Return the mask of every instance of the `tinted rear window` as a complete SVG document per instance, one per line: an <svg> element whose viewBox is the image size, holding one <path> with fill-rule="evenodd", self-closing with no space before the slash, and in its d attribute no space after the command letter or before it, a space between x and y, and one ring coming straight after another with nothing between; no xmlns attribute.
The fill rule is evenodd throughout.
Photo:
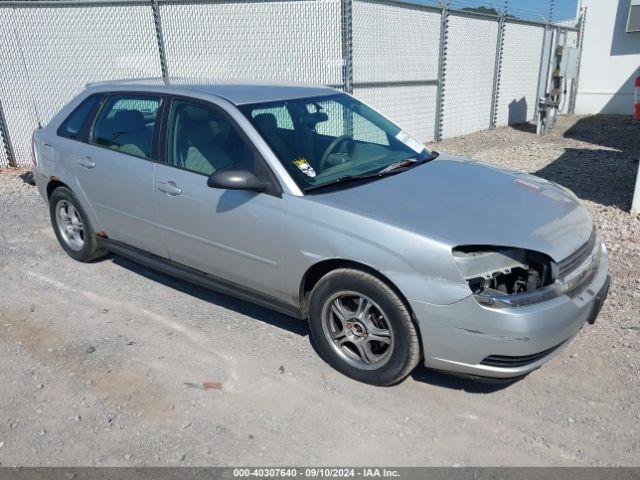
<svg viewBox="0 0 640 480"><path fill-rule="evenodd" d="M79 137L87 121L89 116L99 99L99 95L93 95L82 102L65 120L58 129L57 134L63 137L75 139Z"/></svg>

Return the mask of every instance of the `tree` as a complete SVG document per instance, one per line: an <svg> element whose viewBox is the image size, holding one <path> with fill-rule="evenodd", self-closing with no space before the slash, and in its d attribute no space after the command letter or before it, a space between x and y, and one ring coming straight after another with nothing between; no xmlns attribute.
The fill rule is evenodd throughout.
<svg viewBox="0 0 640 480"><path fill-rule="evenodd" d="M461 10L489 15L500 16L501 12L494 7L490 7L481 6L477 7L466 7ZM518 18L512 15L508 14L507 13L506 17L511 18Z"/></svg>

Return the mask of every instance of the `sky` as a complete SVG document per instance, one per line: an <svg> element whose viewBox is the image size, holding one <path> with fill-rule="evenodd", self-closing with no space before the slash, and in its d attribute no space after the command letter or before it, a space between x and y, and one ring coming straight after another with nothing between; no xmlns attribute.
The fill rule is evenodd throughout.
<svg viewBox="0 0 640 480"><path fill-rule="evenodd" d="M556 10L557 14L555 15L558 19L575 18L578 0L557 0L556 5Z"/></svg>
<svg viewBox="0 0 640 480"><path fill-rule="evenodd" d="M576 11L578 0L555 0L554 13L554 20L561 20L576 17ZM513 8L514 10L521 9L527 10L537 8L535 9L548 10L548 0L543 1L537 0L509 0L509 9Z"/></svg>
<svg viewBox="0 0 640 480"><path fill-rule="evenodd" d="M565 20L576 17L576 9L578 0L508 0L508 9L511 14L521 18L541 21L545 21L549 13L549 5L551 1L554 1L554 8L553 21ZM504 0L449 0L450 6L454 8L477 7L481 5L488 7L495 7L499 10L503 10ZM442 2L438 0L412 0L418 3L426 3L437 4Z"/></svg>

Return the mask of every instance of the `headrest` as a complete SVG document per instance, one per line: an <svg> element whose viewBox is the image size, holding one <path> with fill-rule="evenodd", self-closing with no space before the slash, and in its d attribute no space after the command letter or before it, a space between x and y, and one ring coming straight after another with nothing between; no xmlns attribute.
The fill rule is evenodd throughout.
<svg viewBox="0 0 640 480"><path fill-rule="evenodd" d="M124 110L116 113L113 118L112 125L117 126L116 128L131 132L145 129L145 119L141 112L134 110Z"/></svg>
<svg viewBox="0 0 640 480"><path fill-rule="evenodd" d="M186 114L193 120L204 120L208 119L210 114L208 109L199 106L191 105L184 105L181 110Z"/></svg>
<svg viewBox="0 0 640 480"><path fill-rule="evenodd" d="M259 129L263 132L271 132L277 130L277 121L275 115L271 113L263 113L255 116L254 118L257 125Z"/></svg>
<svg viewBox="0 0 640 480"><path fill-rule="evenodd" d="M313 129L319 123L325 122L328 120L328 116L325 112L317 111L316 112L303 114L301 119L302 123L311 126Z"/></svg>
<svg viewBox="0 0 640 480"><path fill-rule="evenodd" d="M191 120L187 134L189 139L193 145L198 145L205 144L211 142L213 139L213 134L210 126L207 120Z"/></svg>
<svg viewBox="0 0 640 480"><path fill-rule="evenodd" d="M219 122L215 120L211 120L207 123L209 123L212 134L215 138L216 135L221 135L224 133L221 127Z"/></svg>

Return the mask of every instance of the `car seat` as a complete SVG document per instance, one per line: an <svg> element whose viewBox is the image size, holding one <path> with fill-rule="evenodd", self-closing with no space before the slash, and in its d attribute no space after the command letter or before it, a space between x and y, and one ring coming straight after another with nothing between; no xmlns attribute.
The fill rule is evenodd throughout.
<svg viewBox="0 0 640 480"><path fill-rule="evenodd" d="M210 125L208 121L204 120L191 120L189 127L186 132L188 148L184 162L184 168L204 174L209 175L218 170L232 165L233 161L225 151L217 145Z"/></svg>
<svg viewBox="0 0 640 480"><path fill-rule="evenodd" d="M262 113L255 116L254 119L259 131L264 135L266 141L269 143L281 160L287 162L293 160L294 155L286 141L282 137L278 131L277 120L274 114L270 113Z"/></svg>

